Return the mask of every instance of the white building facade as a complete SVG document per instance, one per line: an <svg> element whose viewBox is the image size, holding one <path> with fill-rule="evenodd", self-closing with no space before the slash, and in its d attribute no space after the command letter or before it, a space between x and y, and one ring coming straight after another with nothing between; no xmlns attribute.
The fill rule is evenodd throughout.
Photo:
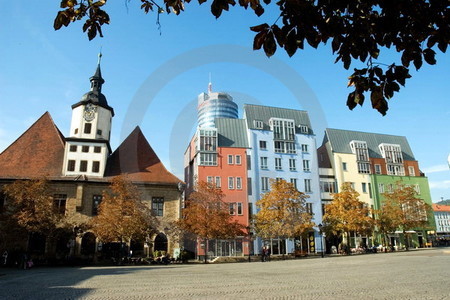
<svg viewBox="0 0 450 300"><path fill-rule="evenodd" d="M283 179L294 184L298 190L308 195L307 204L308 211L312 214L314 223L318 225L322 222L322 210L319 183L319 178L315 136L312 129L308 114L304 111L246 104L244 108L244 118L247 124L249 144L248 157L248 194L251 214L257 214L256 202L260 199L261 195L269 191L271 180ZM325 247L317 227L304 237L293 240L277 240L263 241L257 238L254 245L255 253L259 253L263 243L270 246L272 254L285 254L300 251L308 253L322 252Z"/></svg>

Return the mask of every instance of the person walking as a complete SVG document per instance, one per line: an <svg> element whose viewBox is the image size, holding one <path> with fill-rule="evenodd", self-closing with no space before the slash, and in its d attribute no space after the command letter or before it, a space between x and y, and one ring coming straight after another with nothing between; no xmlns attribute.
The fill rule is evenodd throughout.
<svg viewBox="0 0 450 300"><path fill-rule="evenodd" d="M266 260L266 251L265 246L262 246L261 252L261 256L262 262L265 262Z"/></svg>
<svg viewBox="0 0 450 300"><path fill-rule="evenodd" d="M8 251L6 249L3 253L2 257L3 259L3 265L6 266L7 262L8 255Z"/></svg>

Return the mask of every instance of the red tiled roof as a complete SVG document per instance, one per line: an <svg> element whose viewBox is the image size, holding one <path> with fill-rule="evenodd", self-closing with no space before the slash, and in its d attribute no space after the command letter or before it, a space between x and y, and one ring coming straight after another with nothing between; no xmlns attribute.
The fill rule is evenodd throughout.
<svg viewBox="0 0 450 300"><path fill-rule="evenodd" d="M450 212L450 206L448 205L444 205L432 204L433 211Z"/></svg>
<svg viewBox="0 0 450 300"><path fill-rule="evenodd" d="M167 183L177 183L182 181L168 171L162 163L144 136L138 125L108 159L105 176L116 176L122 174L127 174L129 179L136 182Z"/></svg>
<svg viewBox="0 0 450 300"><path fill-rule="evenodd" d="M0 178L28 178L45 176L50 177L56 176L57 177L61 176L62 170L62 165L64 157L64 150L65 144L63 136L53 121L49 113L45 112L39 119L14 142L0 154Z"/></svg>

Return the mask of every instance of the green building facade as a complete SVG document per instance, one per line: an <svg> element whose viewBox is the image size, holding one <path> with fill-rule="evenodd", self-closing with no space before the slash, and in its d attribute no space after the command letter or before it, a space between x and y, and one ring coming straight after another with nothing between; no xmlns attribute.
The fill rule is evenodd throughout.
<svg viewBox="0 0 450 300"><path fill-rule="evenodd" d="M380 209L385 197L384 197L383 193L393 191L395 188L398 181L405 185L413 186L415 189L419 198L423 200L431 206L432 204L431 196L427 177L423 176L405 176L385 175L371 174L371 190L374 200L374 209ZM435 230L436 226L432 211L428 216L428 225L423 228L416 228L413 230L407 232L410 247L425 247L431 244L432 234ZM397 231L388 235L391 245L397 248L403 248L406 242L404 234L400 231ZM383 241L383 237L379 234L377 238L382 245Z"/></svg>

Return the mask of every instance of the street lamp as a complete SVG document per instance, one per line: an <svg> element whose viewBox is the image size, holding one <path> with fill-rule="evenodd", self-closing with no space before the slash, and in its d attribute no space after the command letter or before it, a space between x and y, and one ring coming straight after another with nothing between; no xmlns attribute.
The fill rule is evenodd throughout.
<svg viewBox="0 0 450 300"><path fill-rule="evenodd" d="M321 245L321 257L324 258L323 240L323 233L322 229L323 225L321 224L318 225L319 230Z"/></svg>

